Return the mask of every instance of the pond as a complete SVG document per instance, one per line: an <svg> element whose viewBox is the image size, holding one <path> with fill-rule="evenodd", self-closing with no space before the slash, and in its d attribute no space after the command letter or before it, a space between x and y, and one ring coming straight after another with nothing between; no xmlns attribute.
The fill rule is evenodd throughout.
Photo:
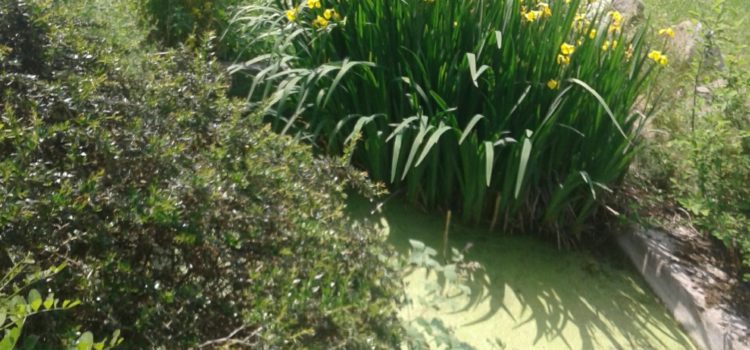
<svg viewBox="0 0 750 350"><path fill-rule="evenodd" d="M554 245L527 235L488 235L485 230L468 228L454 222L450 227L449 245L460 249L471 243L471 247L466 254L466 260L478 262L484 269L484 282L471 285L471 295L454 293L437 308L415 303L403 307L399 314L407 320L422 316L428 320L436 318L454 330L456 337L478 349L694 349L690 340L649 289L641 277L620 254L594 254L590 252L558 250ZM441 251L444 226L444 218L423 213L402 202L391 200L382 205L379 213L373 213L375 205L354 197L348 206L354 216L381 223L389 234L389 240L401 254L408 254L411 238ZM423 269L415 269L404 278L407 298L417 300L426 296L424 285L436 282L437 277Z"/></svg>

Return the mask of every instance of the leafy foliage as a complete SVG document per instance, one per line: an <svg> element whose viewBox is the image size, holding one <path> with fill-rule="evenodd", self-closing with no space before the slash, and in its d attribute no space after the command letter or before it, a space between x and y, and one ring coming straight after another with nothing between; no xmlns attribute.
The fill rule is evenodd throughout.
<svg viewBox="0 0 750 350"><path fill-rule="evenodd" d="M744 264L745 279L750 280L750 221L750 189L747 185L750 180L750 117L747 113L747 88L750 82L747 75L733 78L727 87L717 90L713 100L695 120L695 130L677 135L669 144L676 171L671 178L672 183L678 202L691 213L698 226L725 243L734 259L737 267Z"/></svg>
<svg viewBox="0 0 750 350"><path fill-rule="evenodd" d="M126 59L121 47L92 33L108 30L108 21L66 17L65 5L15 1L10 10L28 14L23 25L39 26L39 31L23 31L14 17L1 16L1 45L11 53L2 55L0 84L0 252L10 257L29 254L43 265L66 260L69 266L48 284L53 290L79 296L83 304L65 313L49 313L28 321L25 329L44 335L53 329L69 329L78 324L101 335L121 328L128 348L244 347L249 348L393 348L400 332L394 312L395 288L388 268L380 262L390 253L384 250L381 237L372 228L347 219L342 212L345 188L351 184L370 194L381 192L348 166L347 160L314 158L309 149L288 137L276 135L263 125L256 113L225 97L227 82L206 47L197 50L148 53ZM50 336L43 346L60 349L65 341ZM30 52L18 42L36 44Z"/></svg>
<svg viewBox="0 0 750 350"><path fill-rule="evenodd" d="M710 2L690 5L695 11L690 12L703 24L696 56L690 63L670 69L668 78L658 84L670 101L670 108L660 113L660 117L655 119L646 157L639 161L640 169L649 180L686 210L698 228L722 241L728 249L739 274L750 281L750 222L748 218L750 211L749 192L746 184L750 178L750 117L747 112L750 102L750 71L743 54L746 48L736 44L747 35L740 15L741 7L736 1L715 0ZM717 61L727 63L723 69Z"/></svg>
<svg viewBox="0 0 750 350"><path fill-rule="evenodd" d="M255 79L250 98L269 97L275 104L267 112L280 132L301 130L330 152L338 152L356 133L364 135L354 158L373 178L404 190L412 200L429 207L453 208L465 221L476 222L499 216L507 229L555 231L562 242L573 237L596 211L597 205L610 191L608 186L620 180L637 149L636 132L649 113L633 112L634 103L648 85L650 73L668 62L665 56L648 51L644 27L625 35L619 13L603 11L580 12L586 6L578 1L541 3L534 1L432 1L412 0L392 2L372 1L344 1L272 2L267 6L246 6L242 15L245 30L264 40L276 40L272 50L235 68L251 72Z"/></svg>
<svg viewBox="0 0 750 350"><path fill-rule="evenodd" d="M202 38L206 32L214 32L222 35L222 39L217 48L219 57L231 60L235 59L249 49L247 43L237 31L226 32L235 7L239 5L251 2L247 0L138 0L140 4L140 10L145 22L154 27L150 35L158 42L173 47L186 42L190 42Z"/></svg>
<svg viewBox="0 0 750 350"><path fill-rule="evenodd" d="M20 339L24 339L20 346L24 349L33 349L39 341L39 336L35 335L22 336L24 326L28 318L41 313L67 310L75 307L81 303L77 300L60 300L51 292L44 297L37 289L29 289L31 285L52 277L64 269L65 265L63 264L39 271L29 273L27 270L35 267L34 261L26 258L11 267L0 280L0 330L5 332L0 339L0 349L7 350L15 349ZM119 345L124 341L119 336L119 330L115 330L111 339L106 338L99 342L95 342L91 332L85 332L74 342L70 343L78 349L109 349ZM28 289L28 295L25 299L23 294ZM20 277L26 272L25 278Z"/></svg>

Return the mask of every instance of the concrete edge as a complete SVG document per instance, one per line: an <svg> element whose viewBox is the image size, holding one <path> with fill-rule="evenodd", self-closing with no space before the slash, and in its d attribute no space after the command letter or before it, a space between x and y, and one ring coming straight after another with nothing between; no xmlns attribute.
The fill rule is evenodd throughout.
<svg viewBox="0 0 750 350"><path fill-rule="evenodd" d="M703 292L686 268L675 255L677 251L674 239L665 233L636 227L632 232L617 236L617 243L636 267L654 292L662 301L698 348L709 350L743 350L750 349L750 344L742 344L735 328L748 329L746 322L718 307L706 308ZM738 322L746 324L739 326Z"/></svg>

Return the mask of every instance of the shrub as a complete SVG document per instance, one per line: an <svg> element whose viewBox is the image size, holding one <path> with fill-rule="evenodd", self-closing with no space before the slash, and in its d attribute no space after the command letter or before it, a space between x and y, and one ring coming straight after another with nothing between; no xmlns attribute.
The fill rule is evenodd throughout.
<svg viewBox="0 0 750 350"><path fill-rule="evenodd" d="M750 102L747 98L748 74L737 75L729 74L728 86L716 90L712 100L694 120L694 129L681 132L676 130L668 146L675 170L671 179L676 198L680 205L689 211L698 227L722 241L729 249L733 261L741 276L744 269L744 278L750 281L750 200L750 189L747 185L750 181L750 117L745 109Z"/></svg>
<svg viewBox="0 0 750 350"><path fill-rule="evenodd" d="M39 342L40 336L24 334L23 328L28 318L42 313L69 310L81 303L77 300L60 300L50 291L45 297L36 289L30 289L31 286L51 278L65 268L64 264L40 270L32 259L26 258L13 264L0 280L0 331L5 332L0 339L0 349L14 349L18 345L25 349L34 349ZM110 349L122 343L123 339L119 337L119 330L114 332L111 339L106 338L99 342L95 342L92 332L85 332L76 340L72 338L67 340L67 347L71 349L74 344L80 349Z"/></svg>
<svg viewBox="0 0 750 350"><path fill-rule="evenodd" d="M742 49L733 44L743 35L741 19L737 16L738 4L718 0L696 5L695 17L702 25L700 46L692 62L670 68L668 78L658 84L670 102L669 108L661 112L651 128L655 135L649 139L648 152L639 162L643 177L657 187L648 190L665 194L686 210L692 222L699 230L720 240L728 248L730 264L735 266L738 276L750 281L750 204L748 200L750 193L746 184L750 178L750 115L746 112L750 106L750 70L742 55Z"/></svg>
<svg viewBox="0 0 750 350"><path fill-rule="evenodd" d="M645 91L650 73L668 61L659 51L650 52L644 39L645 29L635 29L630 36L623 31L621 14L607 11L582 13L579 1L555 1L548 3L512 0L496 1L312 1L302 2L273 1L270 7L248 6L243 27L260 39L276 38L275 49L235 69L250 67L256 72L252 99L269 95L276 103L269 113L279 131L304 130L329 152L339 152L353 134L363 133L354 161L368 170L373 179L389 183L395 189L405 189L411 199L432 208L452 208L460 212L465 221L478 222L494 217L516 228L555 231L579 232L611 185L621 179L637 149L636 131L646 116L632 109L637 98Z"/></svg>
<svg viewBox="0 0 750 350"><path fill-rule="evenodd" d="M46 35L47 29L45 23L36 20L41 10L39 7L29 7L18 1L3 1L0 5L0 60L0 69L6 70L9 65L16 66L23 65L30 74L44 74L43 68L48 67L44 63L45 48L49 44Z"/></svg>
<svg viewBox="0 0 750 350"><path fill-rule="evenodd" d="M382 258L388 254L374 229L349 220L342 213L345 186L352 184L373 192L378 192L340 159L315 159L308 148L289 138L276 135L260 122L254 111L244 111L239 103L225 97L227 83L207 50L145 53L136 62L124 61L116 44L101 40L89 30L108 30L107 24L60 16L66 5L40 7L36 2L17 2L13 5L30 14L29 23L46 23L41 38L45 44L41 64L50 74L32 75L35 66L3 56L0 82L0 252L9 256L31 254L40 264L67 261L69 267L48 285L60 294L79 296L83 304L63 314L46 314L28 321L27 329L41 335L52 329L68 329L78 324L101 335L121 328L128 348L190 348L198 345L261 348L392 348L399 332L394 312L394 285ZM16 58L33 55L6 38L36 35L12 25L2 16L3 44ZM62 348L61 339L46 339L46 347Z"/></svg>
<svg viewBox="0 0 750 350"><path fill-rule="evenodd" d="M154 40L170 47L176 46L204 36L206 32L213 32L222 35L222 40L216 47L219 57L232 61L249 49L247 43L238 32L232 31L225 33L228 28L230 19L236 6L253 2L250 0L140 0L140 13L144 19L144 23L152 27L151 35Z"/></svg>

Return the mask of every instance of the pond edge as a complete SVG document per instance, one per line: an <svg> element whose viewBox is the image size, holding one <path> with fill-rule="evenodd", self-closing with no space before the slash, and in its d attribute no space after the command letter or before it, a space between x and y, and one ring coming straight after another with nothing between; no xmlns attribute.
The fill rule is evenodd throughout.
<svg viewBox="0 0 750 350"><path fill-rule="evenodd" d="M634 227L630 232L618 235L616 239L618 245L625 253L651 288L690 337L698 348L708 350L750 350L750 345L740 340L750 334L750 322L732 313L732 309L725 305L707 306L705 302L705 293L695 279L712 275L711 267L691 264L679 258L677 241L667 233L642 227Z"/></svg>

